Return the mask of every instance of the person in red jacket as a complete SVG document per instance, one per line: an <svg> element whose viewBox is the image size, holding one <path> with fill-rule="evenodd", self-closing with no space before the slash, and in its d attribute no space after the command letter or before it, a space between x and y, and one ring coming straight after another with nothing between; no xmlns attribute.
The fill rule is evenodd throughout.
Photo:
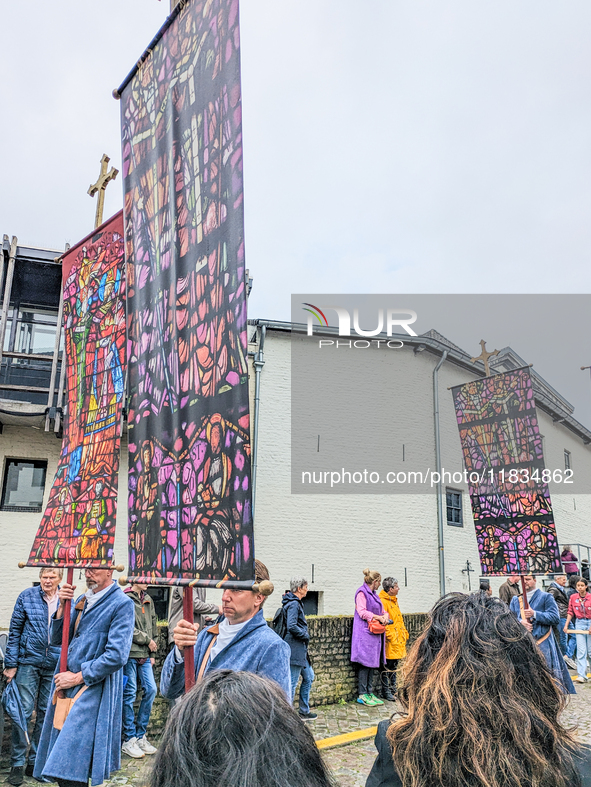
<svg viewBox="0 0 591 787"><path fill-rule="evenodd" d="M575 629L586 633L576 634L577 644L577 682L582 683L587 682L587 660L591 655L591 594L588 593L586 581L581 577L576 584L576 593L570 596L568 611L564 631L568 630L573 619L575 620Z"/></svg>

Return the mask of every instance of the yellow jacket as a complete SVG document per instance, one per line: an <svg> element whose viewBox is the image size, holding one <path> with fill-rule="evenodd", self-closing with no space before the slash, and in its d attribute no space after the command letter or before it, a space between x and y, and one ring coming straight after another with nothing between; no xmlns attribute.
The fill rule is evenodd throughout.
<svg viewBox="0 0 591 787"><path fill-rule="evenodd" d="M398 659L403 658L406 654L406 644L409 634L405 627L402 614L399 607L397 597L390 595L382 589L379 594L381 600L386 614L388 614L393 623L386 626L386 637L385 650L387 659Z"/></svg>

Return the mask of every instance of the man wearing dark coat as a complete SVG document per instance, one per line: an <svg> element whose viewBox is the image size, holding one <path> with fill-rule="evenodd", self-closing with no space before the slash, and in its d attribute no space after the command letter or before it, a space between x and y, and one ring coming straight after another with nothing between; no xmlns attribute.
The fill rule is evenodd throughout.
<svg viewBox="0 0 591 787"><path fill-rule="evenodd" d="M93 787L107 780L112 772L120 768L122 711L123 668L128 659L132 642L135 615L133 603L112 579L112 569L87 568L86 573L87 592L78 598L71 616L67 671L55 675L51 691L57 690L72 698L84 689L75 702L60 731L53 726L55 705L50 704L45 719L34 770L34 778L56 780L61 787L87 787L89 776ZM60 605L53 618L51 630L52 644L61 645L63 622L63 603L74 596L75 586L64 583L59 592Z"/></svg>
<svg viewBox="0 0 591 787"><path fill-rule="evenodd" d="M308 581L303 578L291 578L290 583L290 590L283 595L282 599L287 631L285 639L291 650L290 663L292 702L293 702L300 675L302 676L299 699L299 715L304 720L314 720L318 715L310 711L309 703L310 691L314 677L314 673L308 654L309 633L302 602L308 591Z"/></svg>
<svg viewBox="0 0 591 787"><path fill-rule="evenodd" d="M33 776L36 753L49 700L53 676L60 652L58 648L49 646L49 620L59 605L58 588L62 575L62 570L45 567L39 571L40 585L26 589L19 595L12 615L4 663L4 675L9 682L14 679L18 687L25 717L28 723L35 709L36 718L26 765L27 742L24 731L16 724L12 724L11 772L6 781L15 787L22 784L25 776Z"/></svg>
<svg viewBox="0 0 591 787"><path fill-rule="evenodd" d="M568 613L568 609L569 599L566 593L566 586L567 578L566 574L556 575L548 588L548 592L552 595L557 604L560 617L560 622L557 632L555 628L555 634L558 638L559 646L564 657L567 652L567 636L563 629ZM569 664L568 657L564 659L571 668L576 668L575 663Z"/></svg>
<svg viewBox="0 0 591 787"><path fill-rule="evenodd" d="M536 588L536 578L532 575L528 575L524 579L529 607L525 609L521 595L511 599L510 609L534 638L551 671L565 693L576 694L572 680L552 633L552 627L559 625L560 617L556 602L550 594Z"/></svg>
<svg viewBox="0 0 591 787"><path fill-rule="evenodd" d="M510 605L512 599L520 594L520 579L519 575L509 575L504 583L499 586L499 598L508 605Z"/></svg>

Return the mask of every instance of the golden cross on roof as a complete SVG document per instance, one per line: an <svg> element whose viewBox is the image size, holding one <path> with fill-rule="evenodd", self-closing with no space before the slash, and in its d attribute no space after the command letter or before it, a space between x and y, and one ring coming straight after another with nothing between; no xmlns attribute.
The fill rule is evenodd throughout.
<svg viewBox="0 0 591 787"><path fill-rule="evenodd" d="M115 179L119 171L113 167L107 173L107 167L110 159L105 153L101 160L101 171L98 179L96 183L90 186L87 193L92 197L98 192L97 205L95 219L95 229L101 225L103 221L103 216L105 189L110 181Z"/></svg>
<svg viewBox="0 0 591 787"><path fill-rule="evenodd" d="M483 360L485 371L485 376L487 377L491 376L490 366L488 360L492 356L498 355L499 351L495 349L494 351L490 352L486 352L486 344L485 340L481 340L480 343L481 349L481 353L479 357L471 358L471 362L475 362L479 360Z"/></svg>

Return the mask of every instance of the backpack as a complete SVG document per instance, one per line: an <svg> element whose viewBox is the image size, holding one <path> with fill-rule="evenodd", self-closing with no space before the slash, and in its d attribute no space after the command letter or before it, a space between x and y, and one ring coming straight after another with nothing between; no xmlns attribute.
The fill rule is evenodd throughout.
<svg viewBox="0 0 591 787"><path fill-rule="evenodd" d="M285 639L287 632L287 622L285 608L286 607L282 606L277 609L275 613L272 621L271 626L275 632L281 639Z"/></svg>

